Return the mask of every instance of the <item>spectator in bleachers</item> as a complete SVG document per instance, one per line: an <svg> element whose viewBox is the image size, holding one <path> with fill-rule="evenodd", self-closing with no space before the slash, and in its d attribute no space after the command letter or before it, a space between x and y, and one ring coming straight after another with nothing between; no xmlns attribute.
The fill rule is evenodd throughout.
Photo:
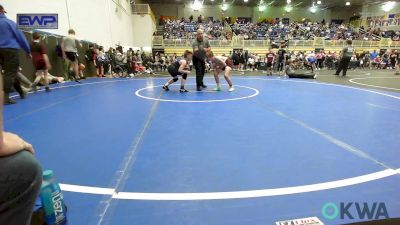
<svg viewBox="0 0 400 225"><path fill-rule="evenodd" d="M366 31L363 29L357 30L347 25L332 23L328 24L324 22L293 22L286 25L280 20L266 21L258 23L254 23L238 20L231 24L230 25L230 29L228 32L224 27L225 21L206 22L199 17L197 23L190 20L186 22L184 19L178 20L167 20L165 27L166 32L164 36L165 39L194 39L196 28L202 28L210 39L231 39L230 33L233 32L237 38L247 40L266 40L264 39L277 40L279 39L284 40L311 40L317 37L323 38L327 40L345 40L349 39L356 40L380 40L380 38L392 38L392 40L400 40L400 32L390 32L379 29L370 28Z"/></svg>
<svg viewBox="0 0 400 225"><path fill-rule="evenodd" d="M124 55L119 51L118 50L115 56L115 63L114 72L120 77L122 77L125 70L125 62L124 64L125 59Z"/></svg>

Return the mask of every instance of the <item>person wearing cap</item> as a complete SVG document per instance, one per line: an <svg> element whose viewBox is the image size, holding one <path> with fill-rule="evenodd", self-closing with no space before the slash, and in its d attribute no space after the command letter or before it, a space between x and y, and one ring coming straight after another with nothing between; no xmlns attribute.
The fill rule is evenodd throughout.
<svg viewBox="0 0 400 225"><path fill-rule="evenodd" d="M18 70L20 64L19 61L19 49L22 48L26 52L28 57L31 58L31 51L30 46L27 40L24 35L17 27L16 23L6 17L5 14L6 12L3 6L0 5L0 61L2 62L2 66L5 72L3 77L4 85L4 104L15 104L16 102L8 97L12 90L13 85L19 95L20 93L21 98L25 98L25 94L22 89L17 78Z"/></svg>
<svg viewBox="0 0 400 225"><path fill-rule="evenodd" d="M42 181L42 170L39 164L34 157L34 150L31 144L14 134L3 131L3 100L2 96L3 92L0 88L0 225L30 225L34 205L39 193ZM2 85L2 81L0 78L0 86Z"/></svg>

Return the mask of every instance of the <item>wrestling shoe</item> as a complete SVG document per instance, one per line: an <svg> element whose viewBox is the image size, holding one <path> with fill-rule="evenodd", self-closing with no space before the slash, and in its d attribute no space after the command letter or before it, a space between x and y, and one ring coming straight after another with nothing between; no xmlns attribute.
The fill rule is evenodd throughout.
<svg viewBox="0 0 400 225"><path fill-rule="evenodd" d="M229 88L228 91L231 92L235 91L235 88L233 86Z"/></svg>
<svg viewBox="0 0 400 225"><path fill-rule="evenodd" d="M170 90L169 87L164 85L162 88L166 91L169 91Z"/></svg>
<svg viewBox="0 0 400 225"><path fill-rule="evenodd" d="M50 87L45 87L45 92L47 93L51 92L51 91Z"/></svg>
<svg viewBox="0 0 400 225"><path fill-rule="evenodd" d="M184 93L189 92L189 91L183 88L184 89L180 89L180 93Z"/></svg>
<svg viewBox="0 0 400 225"><path fill-rule="evenodd" d="M6 97L5 97L4 101L4 105L9 105L18 103L16 101L10 98Z"/></svg>
<svg viewBox="0 0 400 225"><path fill-rule="evenodd" d="M218 86L213 89L215 91L221 91L221 87Z"/></svg>
<svg viewBox="0 0 400 225"><path fill-rule="evenodd" d="M205 89L207 88L207 86L203 84L201 87Z"/></svg>
<svg viewBox="0 0 400 225"><path fill-rule="evenodd" d="M197 89L196 89L198 92L202 91L201 87L197 87Z"/></svg>
<svg viewBox="0 0 400 225"><path fill-rule="evenodd" d="M25 92L23 92L19 94L21 99L26 99L27 95Z"/></svg>

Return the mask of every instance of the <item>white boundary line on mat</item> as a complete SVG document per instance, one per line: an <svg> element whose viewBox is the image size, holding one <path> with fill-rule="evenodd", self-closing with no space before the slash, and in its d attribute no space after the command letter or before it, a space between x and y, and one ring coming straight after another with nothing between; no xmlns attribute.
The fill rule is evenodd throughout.
<svg viewBox="0 0 400 225"><path fill-rule="evenodd" d="M218 102L222 102L240 100L256 97L258 94L259 96L259 90L250 87L238 85L233 86L235 87L239 87L251 90L255 92L252 95L234 98L221 99L201 100L183 100L165 99L155 98L141 95L140 92L147 89L158 88L162 87L164 85L159 85L155 86L151 86L140 89L135 92L135 95L141 98L157 101L164 102L168 102L187 103L205 103ZM210 91L205 91L208 92Z"/></svg>
<svg viewBox="0 0 400 225"><path fill-rule="evenodd" d="M112 195L114 199L142 200L161 201L184 201L207 200L220 200L233 199L254 198L276 196L295 194L326 190L350 186L364 183L389 177L400 173L400 169L395 170L393 169L389 169L361 176L360 176L339 180L327 182L308 185L288 187L268 189L243 191L221 192L188 193L152 193L130 192L115 192L115 189L107 188L103 188L64 184L60 184L63 191L91 194L106 195Z"/></svg>
<svg viewBox="0 0 400 225"><path fill-rule="evenodd" d="M370 87L379 88L390 90L393 90L400 91L400 89L398 88L392 88L384 86L373 85L357 82L354 80L358 80L375 79L396 79L400 80L400 77L366 77L364 78L354 78L349 80L349 82L359 85L366 86Z"/></svg>

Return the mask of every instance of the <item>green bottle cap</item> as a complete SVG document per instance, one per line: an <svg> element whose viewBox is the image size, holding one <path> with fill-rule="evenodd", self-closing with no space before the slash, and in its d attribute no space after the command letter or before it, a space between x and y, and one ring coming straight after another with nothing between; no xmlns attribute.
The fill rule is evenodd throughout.
<svg viewBox="0 0 400 225"><path fill-rule="evenodd" d="M51 170L47 170L43 172L43 179L45 180L49 180L53 178L53 171Z"/></svg>

